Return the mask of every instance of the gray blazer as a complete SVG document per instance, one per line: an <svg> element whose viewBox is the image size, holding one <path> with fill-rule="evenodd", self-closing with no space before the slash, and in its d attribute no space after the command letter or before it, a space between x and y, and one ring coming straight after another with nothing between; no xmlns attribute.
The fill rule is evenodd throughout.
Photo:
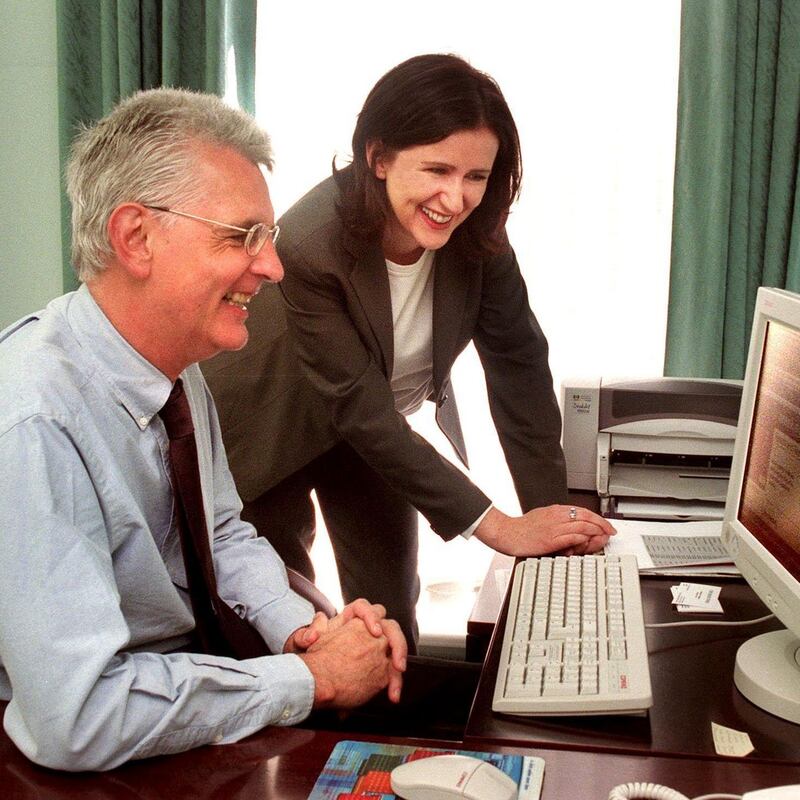
<svg viewBox="0 0 800 800"><path fill-rule="evenodd" d="M242 352L222 354L203 366L217 404L231 467L241 494L247 500L255 497L340 440L344 440L427 518L434 530L447 540L464 530L489 506L489 498L463 473L410 428L404 417L396 412L389 383L393 362L393 335L390 291L384 257L377 243L364 245L347 234L336 211L338 188L331 177L310 191L282 217L278 248L286 273L279 292L267 285L251 304L250 342ZM433 394L437 422L465 465L467 456L450 379L451 365L470 341L474 342L486 376L491 413L523 510L566 500L565 468L560 443L561 420L552 387L547 342L528 305L527 294L513 251L488 259L463 260L449 244L437 252L434 269L433 328Z"/></svg>

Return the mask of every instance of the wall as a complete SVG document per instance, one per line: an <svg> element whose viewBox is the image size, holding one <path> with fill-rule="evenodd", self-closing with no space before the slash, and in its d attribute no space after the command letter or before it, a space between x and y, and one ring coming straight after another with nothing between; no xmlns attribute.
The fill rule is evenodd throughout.
<svg viewBox="0 0 800 800"><path fill-rule="evenodd" d="M55 0L1 0L0 5L0 116L0 292L0 329L28 311L37 309L62 292L57 106L56 24Z"/></svg>

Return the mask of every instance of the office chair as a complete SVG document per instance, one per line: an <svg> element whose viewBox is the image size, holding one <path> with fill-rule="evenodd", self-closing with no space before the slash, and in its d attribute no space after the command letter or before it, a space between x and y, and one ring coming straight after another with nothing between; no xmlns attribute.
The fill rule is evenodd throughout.
<svg viewBox="0 0 800 800"><path fill-rule="evenodd" d="M331 602L319 589L314 583L298 572L287 566L286 571L288 576L290 588L296 593L311 603L315 611L321 611L329 617L336 616L337 610Z"/></svg>

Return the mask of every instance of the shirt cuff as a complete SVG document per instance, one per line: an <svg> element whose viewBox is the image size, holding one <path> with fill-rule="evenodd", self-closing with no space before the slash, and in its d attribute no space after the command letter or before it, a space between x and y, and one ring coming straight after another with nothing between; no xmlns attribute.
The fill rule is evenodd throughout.
<svg viewBox="0 0 800 800"><path fill-rule="evenodd" d="M493 504L490 504L482 514L466 529L460 534L463 538L468 539L472 536L476 529L486 516L492 508L494 508Z"/></svg>
<svg viewBox="0 0 800 800"><path fill-rule="evenodd" d="M265 657L263 664L267 669L267 684L274 689L273 699L277 706L278 715L274 725L294 725L305 719L312 710L315 690L315 682L311 672L303 660L294 654L281 654L283 655ZM269 674L274 668L275 674Z"/></svg>
<svg viewBox="0 0 800 800"><path fill-rule="evenodd" d="M274 653L282 653L285 644L290 635L300 628L310 624L314 615L314 609L310 602L301 597L289 589L285 596L281 598L281 603L270 603L256 615L252 622L264 639L270 649Z"/></svg>
<svg viewBox="0 0 800 800"><path fill-rule="evenodd" d="M261 657L240 662L238 668L251 670L258 675L258 689L265 694L265 702L256 709L228 721L228 725L222 727L212 741L215 745L235 742L267 725L290 726L302 722L310 713L313 707L315 688L314 678L304 661L293 653Z"/></svg>

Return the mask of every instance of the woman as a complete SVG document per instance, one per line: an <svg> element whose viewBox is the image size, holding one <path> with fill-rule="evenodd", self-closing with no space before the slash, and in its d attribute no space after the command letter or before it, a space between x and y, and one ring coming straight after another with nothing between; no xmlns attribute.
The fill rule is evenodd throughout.
<svg viewBox="0 0 800 800"><path fill-rule="evenodd" d="M250 469L276 441L259 441L237 413L226 423L226 398L240 395L242 383L208 375L220 406L232 466L246 502L244 514L294 568L314 579L307 553L313 538L313 511L308 494L315 489L330 534L345 600L361 596L386 606L413 644L416 637L414 609L418 597L416 509L444 539L473 535L496 550L515 555L537 555L555 551L592 552L602 548L613 531L608 522L589 511L551 504L566 500L565 470L560 443L560 416L553 392L546 340L528 305L526 289L503 227L520 187L521 167L518 134L506 102L493 80L453 55L425 55L409 59L383 76L367 97L353 136L353 162L313 189L282 217L278 250L286 271L281 287L285 310L271 296L254 304L250 350L291 340L307 384L282 350L280 370L247 352L239 358L239 374L252 374L254 360L260 360L272 400L255 415L271 414L292 441L281 461L297 463L299 452L308 460L303 467L282 472L279 464L255 488ZM465 465L467 460L449 375L454 359L473 340L486 375L491 411L524 514L518 517L505 516L477 486L410 428L405 418L427 399L435 401L437 421ZM285 312L289 333L276 337Z"/></svg>

